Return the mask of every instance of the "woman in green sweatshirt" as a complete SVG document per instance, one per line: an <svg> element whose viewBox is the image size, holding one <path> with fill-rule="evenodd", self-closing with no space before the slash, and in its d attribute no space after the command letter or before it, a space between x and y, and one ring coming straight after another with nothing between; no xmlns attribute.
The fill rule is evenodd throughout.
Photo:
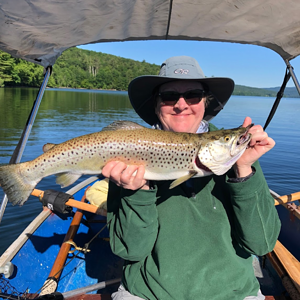
<svg viewBox="0 0 300 300"><path fill-rule="evenodd" d="M124 259L122 283L118 291L111 296L113 300L128 299L151 299L223 300L264 299L253 271L251 254L263 255L272 250L279 234L280 222L264 176L257 160L265 153L274 147L275 143L259 125L255 125L250 130L252 138L248 148L230 171L221 176L211 175L206 177L190 179L173 189L169 189L170 181L149 182L143 179L145 170L143 166L128 166L121 162L110 162L103 169L102 174L110 179L108 198L108 217L111 247L114 253ZM218 129L209 122L221 110L231 95L235 84L228 78L206 78L196 60L190 57L182 56L169 58L162 66L159 76L144 76L136 78L130 83L128 91L132 105L141 118L158 130L181 132L201 133ZM252 122L248 116L242 126L247 126Z"/></svg>

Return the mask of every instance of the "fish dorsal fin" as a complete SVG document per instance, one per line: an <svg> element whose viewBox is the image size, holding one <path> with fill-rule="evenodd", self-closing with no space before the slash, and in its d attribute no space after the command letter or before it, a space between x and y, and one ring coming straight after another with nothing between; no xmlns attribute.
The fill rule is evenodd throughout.
<svg viewBox="0 0 300 300"><path fill-rule="evenodd" d="M56 146L56 144L48 143L44 145L43 148L43 152L45 153L51 149L55 146Z"/></svg>
<svg viewBox="0 0 300 300"><path fill-rule="evenodd" d="M173 181L170 185L169 189L172 189L177 186L193 177L193 176L197 174L197 172L195 171L190 171L188 174Z"/></svg>
<svg viewBox="0 0 300 300"><path fill-rule="evenodd" d="M134 122L130 121L125 121L119 120L121 121L116 121L103 128L102 131L108 131L125 130L130 130L142 129L146 128Z"/></svg>

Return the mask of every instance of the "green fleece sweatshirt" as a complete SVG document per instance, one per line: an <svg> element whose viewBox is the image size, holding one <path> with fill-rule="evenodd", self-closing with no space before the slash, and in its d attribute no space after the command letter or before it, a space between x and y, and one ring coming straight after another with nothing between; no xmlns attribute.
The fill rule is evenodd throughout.
<svg viewBox="0 0 300 300"><path fill-rule="evenodd" d="M170 190L169 186L171 181L154 182L154 189L133 191L120 188L110 182L108 198L108 216L111 248L114 253L125 260L124 265L122 282L125 288L131 293L145 299L175 300L236 300L241 300L250 295L257 295L259 285L253 271L251 254L263 255L272 250L279 234L280 222L264 176L258 162L253 165L256 173L245 182L233 183L228 182L228 178L235 177L232 170L222 176L210 176L192 179Z"/></svg>

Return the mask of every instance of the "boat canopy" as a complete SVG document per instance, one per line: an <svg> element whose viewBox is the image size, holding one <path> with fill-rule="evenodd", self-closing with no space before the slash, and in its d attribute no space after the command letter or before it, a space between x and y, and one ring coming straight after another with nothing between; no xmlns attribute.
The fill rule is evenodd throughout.
<svg viewBox="0 0 300 300"><path fill-rule="evenodd" d="M143 40L188 40L232 42L257 45L269 48L278 53L287 62L300 54L300 0L294 0L151 0L66 0L62 1L52 0L0 0L0 49L16 57L39 64L45 67L53 65L62 52L71 47L86 44L116 41Z"/></svg>

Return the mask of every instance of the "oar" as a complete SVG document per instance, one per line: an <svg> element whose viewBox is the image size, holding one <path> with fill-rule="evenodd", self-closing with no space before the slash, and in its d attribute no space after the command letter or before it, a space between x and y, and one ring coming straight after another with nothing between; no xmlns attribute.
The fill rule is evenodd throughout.
<svg viewBox="0 0 300 300"><path fill-rule="evenodd" d="M300 262L282 245L278 240L273 251L276 255L287 272L298 291L300 294Z"/></svg>
<svg viewBox="0 0 300 300"><path fill-rule="evenodd" d="M59 279L63 269L66 259L71 247L71 243L66 242L73 242L73 238L74 238L78 230L83 214L81 210L77 210L70 225L62 245L57 256L50 272L47 280L46 280L40 293L40 296L52 293L56 291ZM86 198L85 193L82 198L80 203L83 204Z"/></svg>
<svg viewBox="0 0 300 300"><path fill-rule="evenodd" d="M294 193L287 195L276 197L274 197L275 203L275 205L283 204L293 201L300 200L300 192L295 192L297 193Z"/></svg>
<svg viewBox="0 0 300 300"><path fill-rule="evenodd" d="M68 207L69 206L79 209L97 214L100 213L99 209L98 207L84 202L80 202L76 200L72 199L70 199L65 203ZM44 191L36 189L35 188L31 194L31 195L41 198L39 199L43 198L44 192Z"/></svg>
<svg viewBox="0 0 300 300"><path fill-rule="evenodd" d="M281 279L284 286L293 300L300 299L300 264L298 260L278 241L277 241L273 251L267 254L267 256L274 268L277 273Z"/></svg>
<svg viewBox="0 0 300 300"><path fill-rule="evenodd" d="M65 204L72 207L82 209L82 210L90 212L95 213L99 212L98 207L90 204L84 203L82 203L73 199L69 199ZM277 197L274 197L274 204L277 205L283 204L294 201L300 200L300 192L296 192L291 194ZM42 198L44 193L43 191L36 189L35 188L31 194L31 195Z"/></svg>

